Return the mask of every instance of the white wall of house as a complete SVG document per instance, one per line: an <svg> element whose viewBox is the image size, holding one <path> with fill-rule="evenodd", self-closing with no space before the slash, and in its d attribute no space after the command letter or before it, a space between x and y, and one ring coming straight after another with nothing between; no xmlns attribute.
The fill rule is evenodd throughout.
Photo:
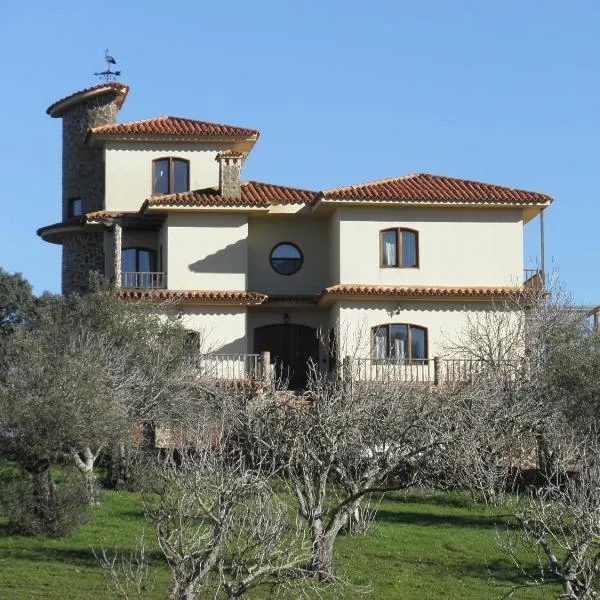
<svg viewBox="0 0 600 600"><path fill-rule="evenodd" d="M181 312L181 323L187 329L199 332L202 340L202 351L207 352L213 352L219 354L242 354L247 353L246 330L246 307L232 307L224 306L220 307L206 306L178 306L173 309Z"/></svg>
<svg viewBox="0 0 600 600"><path fill-rule="evenodd" d="M274 295L319 294L329 281L328 238L329 225L325 219L310 216L288 215L269 215L265 217L250 217L248 225L248 289ZM270 266L270 254L273 247L282 242L292 242L301 249L304 259L301 269L293 275L280 275Z"/></svg>
<svg viewBox="0 0 600 600"><path fill-rule="evenodd" d="M427 328L428 346L428 358L453 354L450 350L451 343L464 333L470 318L473 322L483 318L486 312L498 309L498 305L490 301L469 302L429 301L392 301L388 302L349 300L337 303L333 311L337 312L340 346L340 359L347 355L366 358L371 356L371 340L372 330L375 326L393 323L415 325Z"/></svg>
<svg viewBox="0 0 600 600"><path fill-rule="evenodd" d="M335 284L340 283L340 269L341 265L340 260L340 210L336 210L329 216L328 247L329 273L329 279L328 284Z"/></svg>
<svg viewBox="0 0 600 600"><path fill-rule="evenodd" d="M152 195L152 161L159 158L172 157L185 159L189 161L190 190L200 189L219 185L219 167L215 157L219 151L232 148L234 143L209 144L205 143L171 143L149 142L130 143L109 142L105 143L105 176L106 180L105 201L105 210L135 211L140 208L144 200Z"/></svg>
<svg viewBox="0 0 600 600"><path fill-rule="evenodd" d="M182 290L246 290L246 277L248 260L247 243L248 229L247 216L239 213L193 213L169 213L165 224L168 229L167 251L163 250L163 264L166 265L168 288Z"/></svg>
<svg viewBox="0 0 600 600"><path fill-rule="evenodd" d="M481 286L508 286L521 284L523 264L523 234L522 211L518 209L494 209L419 207L390 207L381 205L370 207L339 207L340 283L396 285ZM419 231L419 268L380 268L380 230L393 227L407 227Z"/></svg>

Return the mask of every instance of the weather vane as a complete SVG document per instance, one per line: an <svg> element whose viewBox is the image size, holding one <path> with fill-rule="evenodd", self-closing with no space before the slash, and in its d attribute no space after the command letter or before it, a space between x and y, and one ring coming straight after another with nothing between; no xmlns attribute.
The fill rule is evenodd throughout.
<svg viewBox="0 0 600 600"><path fill-rule="evenodd" d="M103 71L94 73L94 75L101 78L105 78L106 82L108 82L115 79L121 75L121 71L113 70L111 69L111 65L116 65L116 61L114 57L109 54L109 50L105 49L104 58L106 62L106 69Z"/></svg>

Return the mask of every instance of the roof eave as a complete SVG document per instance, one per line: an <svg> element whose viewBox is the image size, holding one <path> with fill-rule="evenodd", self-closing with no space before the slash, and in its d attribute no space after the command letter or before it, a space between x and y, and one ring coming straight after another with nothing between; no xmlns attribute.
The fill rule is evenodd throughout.
<svg viewBox="0 0 600 600"><path fill-rule="evenodd" d="M252 147L258 139L259 134L248 136L219 135L177 134L158 134L136 133L121 134L96 132L89 130L85 140L87 144L93 147L100 146L106 142L129 143L157 142L164 143L230 143L239 144L244 147L244 152L248 152L247 147Z"/></svg>

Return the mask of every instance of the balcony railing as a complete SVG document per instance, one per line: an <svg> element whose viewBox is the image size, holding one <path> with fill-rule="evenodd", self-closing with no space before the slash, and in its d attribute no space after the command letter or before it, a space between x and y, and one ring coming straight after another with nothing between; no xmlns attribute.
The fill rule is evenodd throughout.
<svg viewBox="0 0 600 600"><path fill-rule="evenodd" d="M242 380L257 380L261 379L260 354L209 354L200 356L198 360L199 376L214 379L237 381Z"/></svg>
<svg viewBox="0 0 600 600"><path fill-rule="evenodd" d="M164 289L166 286L166 273L162 272L121 272L121 287L126 288L149 289Z"/></svg>
<svg viewBox="0 0 600 600"><path fill-rule="evenodd" d="M341 376L355 382L400 382L420 384L425 383L434 385L457 384L470 382L496 376L501 373L504 378L515 378L523 373L523 365L504 364L495 366L481 360L456 358L445 358L437 357L430 359L423 359L408 361L402 361L386 359L362 358L347 357L341 366Z"/></svg>

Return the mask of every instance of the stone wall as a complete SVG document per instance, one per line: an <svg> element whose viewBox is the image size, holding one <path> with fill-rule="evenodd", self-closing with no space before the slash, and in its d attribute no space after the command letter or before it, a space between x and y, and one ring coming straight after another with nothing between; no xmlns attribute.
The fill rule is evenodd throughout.
<svg viewBox="0 0 600 600"><path fill-rule="evenodd" d="M100 231L96 233L84 233L64 240L63 244L62 265L62 293L82 293L88 291L90 273L95 271L104 275L104 262L103 235Z"/></svg>
<svg viewBox="0 0 600 600"><path fill-rule="evenodd" d="M117 107L115 93L108 93L77 104L67 110L62 117L63 123L63 179L62 183L63 201L63 220L68 217L68 199L78 197L82 199L82 213L97 210L102 210L104 205L105 179L103 151L102 147L89 147L85 141L89 129L95 127L116 122Z"/></svg>
<svg viewBox="0 0 600 600"><path fill-rule="evenodd" d="M71 107L63 114L62 203L63 220L69 218L69 198L82 198L82 214L104 209L105 183L105 172L103 151L102 147L91 147L86 144L86 138L90 128L115 123L117 112L116 93L110 92L84 101ZM103 233L81 233L83 234L64 240L62 256L62 293L84 292L88 289L89 273L94 270L104 275Z"/></svg>

